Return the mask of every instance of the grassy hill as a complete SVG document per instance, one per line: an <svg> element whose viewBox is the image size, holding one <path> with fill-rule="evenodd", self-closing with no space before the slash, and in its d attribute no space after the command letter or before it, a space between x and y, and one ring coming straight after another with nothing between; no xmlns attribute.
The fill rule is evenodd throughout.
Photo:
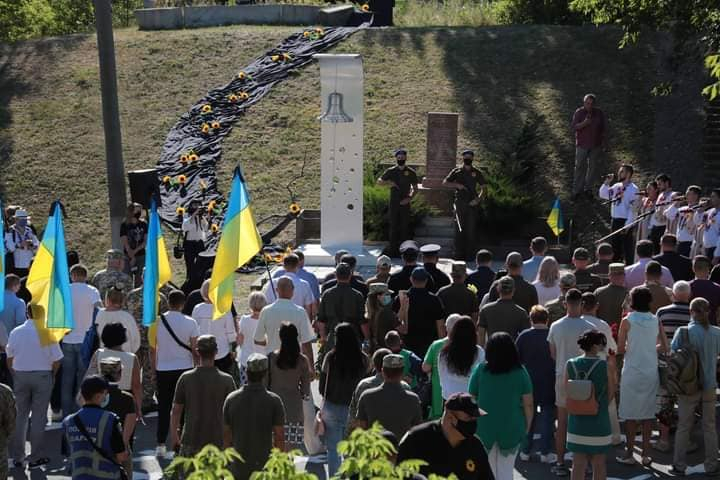
<svg viewBox="0 0 720 480"><path fill-rule="evenodd" d="M616 46L622 32L612 28L527 26L513 27L418 29L385 29L359 32L333 50L363 54L366 79L366 162L389 160L392 150L401 144L409 149L411 163L424 163L426 111L456 111L461 113L459 146L475 148L479 160L511 150L526 117L537 114L541 133L540 148L545 157L537 182L547 200L570 186L574 148L567 124L584 93L594 91L612 123L609 162L633 161L646 174L653 174L655 107L650 91L656 80L657 53L652 36L638 46L619 51ZM90 265L97 267L108 244L106 179L96 46L94 35L77 35L19 43L12 46L0 45L0 195L6 202L23 204L34 214L36 223L43 224L50 200L61 197L68 208L68 242ZM227 27L165 32L116 31L116 52L125 165L128 170L154 166L169 128L186 109L212 87L225 83L244 65L296 29L287 27ZM318 66L312 65L281 85L243 117L225 143L220 176L227 188L234 165L241 161L248 177L257 217L284 212L289 199L284 188L287 176L308 156L307 176L296 185L303 206L319 205L319 125L315 120L320 108Z"/></svg>

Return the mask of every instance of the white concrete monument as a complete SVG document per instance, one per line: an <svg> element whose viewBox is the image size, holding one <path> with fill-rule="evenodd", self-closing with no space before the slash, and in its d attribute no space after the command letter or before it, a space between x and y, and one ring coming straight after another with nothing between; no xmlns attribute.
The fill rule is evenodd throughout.
<svg viewBox="0 0 720 480"><path fill-rule="evenodd" d="M363 129L364 123L363 114L364 102L362 57L357 54L318 54L313 56L318 60L320 65L322 106L321 127L321 245L302 245L308 265L334 265L334 252L340 249L347 250L357 257L359 264L375 264L375 255L363 248Z"/></svg>

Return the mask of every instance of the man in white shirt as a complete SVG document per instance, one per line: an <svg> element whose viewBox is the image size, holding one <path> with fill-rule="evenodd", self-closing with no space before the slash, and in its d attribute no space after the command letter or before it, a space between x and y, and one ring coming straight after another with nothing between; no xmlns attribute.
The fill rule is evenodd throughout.
<svg viewBox="0 0 720 480"><path fill-rule="evenodd" d="M197 322L200 335L210 335L214 336L216 340L217 350L215 358L215 366L224 372L233 375L234 370L232 365L235 361L235 351L238 341L238 334L235 327L235 322L231 311L213 321L213 305L209 297L210 280L205 280L201 286L201 292L204 302L195 306L192 312L192 318Z"/></svg>
<svg viewBox="0 0 720 480"><path fill-rule="evenodd" d="M70 269L70 273L72 282L70 286L73 311L73 329L62 338L61 347L63 352L61 394L63 415L67 416L77 411L78 407L75 400L86 371L82 361L81 352L85 335L91 325L95 309L101 307L101 301L98 289L86 283L88 272L86 267L81 264L76 264Z"/></svg>
<svg viewBox="0 0 720 480"><path fill-rule="evenodd" d="M720 251L716 248L720 240L720 209L720 188L714 188L710 196L711 208L705 211L702 217L702 223L699 225L703 232L702 242L703 240L704 255L717 264L720 259Z"/></svg>
<svg viewBox="0 0 720 480"><path fill-rule="evenodd" d="M632 181L634 169L631 165L623 164L618 171L618 181L611 186L612 176L608 176L599 191L599 197L610 201L612 222L610 231L615 231L621 228L629 226L635 219L636 214L635 207L639 199L638 195L639 189ZM624 261L627 265L634 262L632 245L634 236L633 228L628 228L612 237L612 243L616 261Z"/></svg>
<svg viewBox="0 0 720 480"><path fill-rule="evenodd" d="M126 328L127 340L122 346L122 350L126 352L135 354L139 348L141 340L138 326L134 318L126 311L122 309L125 302L125 296L122 290L114 287L107 291L105 300L106 308L100 309L96 317L97 334L100 339L105 325L112 323L120 323Z"/></svg>
<svg viewBox="0 0 720 480"><path fill-rule="evenodd" d="M25 210L20 209L15 212L15 223L5 235L5 242L7 251L13 253L14 269L13 273L22 278L28 276L30 265L39 246L39 242L29 225L30 218Z"/></svg>
<svg viewBox="0 0 720 480"><path fill-rule="evenodd" d="M263 308L259 318L255 333L254 341L256 345L265 346L269 352L279 349L281 344L279 336L280 325L284 322L293 323L299 332L299 341L305 354L309 359L312 371L314 363L314 357L311 344L315 337L306 310L298 306L292 301L295 285L291 277L284 276L277 280L276 290L279 297L275 302Z"/></svg>
<svg viewBox="0 0 720 480"><path fill-rule="evenodd" d="M600 358L608 362L608 368L613 376L617 375L617 368L615 355L617 351L617 344L612 334L611 328L607 322L597 317L598 306L597 297L592 293L587 292L582 295L582 319L594 325L596 330L604 334L606 338L606 349L598 354ZM620 426L617 411L617 407L613 394L613 399L609 404L609 412L612 436L612 443L616 445L622 442Z"/></svg>
<svg viewBox="0 0 720 480"><path fill-rule="evenodd" d="M33 420L30 426L31 455L27 458L30 468L35 468L48 463L49 459L43 455L42 441L45 435L45 425L47 421L47 414L53 387L53 380L63 355L60 347L56 342L43 347L33 319L29 319L10 333L7 348L8 365L13 373L14 379L14 391L17 408L16 427L9 448L9 455L14 461L16 466L22 465L26 459L25 446L30 414Z"/></svg>
<svg viewBox="0 0 720 480"><path fill-rule="evenodd" d="M548 334L548 341L551 355L555 361L556 381L555 386L558 426L556 436L556 448L558 463L554 468L555 473L567 473L564 464L564 456L566 449L567 425L568 416L566 406L566 388L564 380L566 364L568 360L583 354L577 342L581 334L589 330L593 330L595 326L582 318L582 293L576 289L570 289L565 296L565 302L567 309L567 315L551 325Z"/></svg>
<svg viewBox="0 0 720 480"><path fill-rule="evenodd" d="M167 453L165 444L168 436L170 421L170 416L175 388L180 376L185 372L193 368L196 363L195 353L196 341L199 335L198 326L194 319L182 314L185 300L185 296L182 291L174 290L168 294L169 311L164 313L157 325L157 339L155 348L151 353L151 357L155 359L156 376L157 380L158 420L156 441L157 445L156 456L164 457Z"/></svg>
<svg viewBox="0 0 720 480"><path fill-rule="evenodd" d="M283 276L291 279L294 286L294 291L292 299L293 303L305 309L309 318L314 318L316 311L315 302L315 298L308 282L300 278L296 273L299 267L299 258L294 254L289 254L283 260L283 267L285 271ZM273 277L272 282L268 281L263 292L267 299L268 303L274 302L277 298L277 287L278 279Z"/></svg>
<svg viewBox="0 0 720 480"><path fill-rule="evenodd" d="M667 218L664 212L670 207L673 192L672 191L671 180L669 176L665 174L660 174L655 178L658 188L658 196L655 202L655 213L651 216L649 238L653 242L654 254L660 254L660 242L662 237L666 230L667 222Z"/></svg>
<svg viewBox="0 0 720 480"><path fill-rule="evenodd" d="M698 212L697 208L702 190L700 186L692 185L687 188L685 196L685 201L686 205L682 206L683 201L677 201L665 211L665 215L669 223L675 225L675 232L678 243L677 250L679 254L686 257L690 257L693 243L695 239L696 231L698 225L702 220L702 213Z"/></svg>

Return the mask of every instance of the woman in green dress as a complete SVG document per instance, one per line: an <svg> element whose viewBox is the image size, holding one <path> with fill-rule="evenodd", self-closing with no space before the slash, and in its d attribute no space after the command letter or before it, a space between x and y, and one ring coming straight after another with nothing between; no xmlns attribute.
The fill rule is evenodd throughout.
<svg viewBox="0 0 720 480"><path fill-rule="evenodd" d="M598 354L606 348L607 340L604 334L595 330L584 332L578 340L578 344L583 351L584 355L568 360L566 368L566 381L570 379L587 378L593 382L595 398L598 404L598 413L594 415L569 415L567 439L567 450L573 453L572 480L584 480L588 461L592 464L593 480L605 480L607 476L606 467L606 453L610 448L612 439L608 405L615 388L615 382L608 370L606 361L601 359Z"/></svg>
<svg viewBox="0 0 720 480"><path fill-rule="evenodd" d="M486 344L485 361L475 367L469 381L469 393L475 397L479 407L488 413L478 418L477 434L481 439L488 454L488 458L495 480L512 480L515 460L520 447L525 443L533 417L533 408L532 383L528 373L520 361L518 351L512 338L507 332L495 332Z"/></svg>

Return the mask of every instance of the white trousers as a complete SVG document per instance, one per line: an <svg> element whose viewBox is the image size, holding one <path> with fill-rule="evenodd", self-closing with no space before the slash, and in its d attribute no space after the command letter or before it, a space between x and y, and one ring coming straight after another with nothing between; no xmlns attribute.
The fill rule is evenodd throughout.
<svg viewBox="0 0 720 480"><path fill-rule="evenodd" d="M514 465L517 454L517 450L506 456L501 454L497 444L494 444L492 448L488 453L488 459L490 467L496 480L513 480Z"/></svg>

